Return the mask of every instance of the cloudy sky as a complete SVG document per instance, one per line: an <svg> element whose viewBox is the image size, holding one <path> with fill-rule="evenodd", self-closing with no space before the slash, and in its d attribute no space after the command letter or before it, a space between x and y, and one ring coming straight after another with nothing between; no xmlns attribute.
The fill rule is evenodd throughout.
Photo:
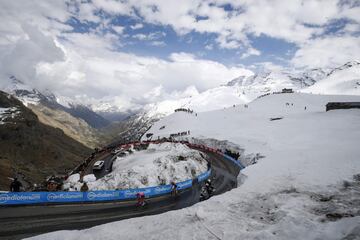
<svg viewBox="0 0 360 240"><path fill-rule="evenodd" d="M171 97L179 97L218 86L236 77L266 68L302 69L307 68L336 66L351 60L359 60L360 52L360 2L356 0L311 0L307 1L295 0L288 1L280 0L123 0L77 0L71 1L57 0L0 0L0 81L4 84L9 76L13 75L25 82L42 89L47 88L60 95L82 99L100 99L114 101L124 109Z"/></svg>

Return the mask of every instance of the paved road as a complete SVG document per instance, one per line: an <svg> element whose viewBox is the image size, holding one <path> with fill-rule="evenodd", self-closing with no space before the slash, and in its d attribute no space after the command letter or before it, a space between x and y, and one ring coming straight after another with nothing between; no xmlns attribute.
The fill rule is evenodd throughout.
<svg viewBox="0 0 360 240"><path fill-rule="evenodd" d="M101 155L95 158L89 163L87 168L85 170L85 175L92 174L94 174L97 180L98 179L103 177L112 171L112 164L113 162L116 158L116 156L110 153L104 153L106 154L101 154ZM104 167L100 170L94 170L93 167L94 163L98 161L104 161Z"/></svg>
<svg viewBox="0 0 360 240"><path fill-rule="evenodd" d="M147 215L152 215L193 205L199 201L201 185L196 183L193 188L181 192L176 200L170 196L164 196L148 199L148 205L142 208L138 208L135 201L82 204L52 205L46 206L25 206L0 208L0 239L19 239L52 231L67 229L79 229L88 228L97 225L118 220ZM237 182L236 177L239 171L233 164L227 161L222 157L216 154L208 152L204 152L207 158L211 161L213 182L216 189L216 194L220 194L236 187Z"/></svg>

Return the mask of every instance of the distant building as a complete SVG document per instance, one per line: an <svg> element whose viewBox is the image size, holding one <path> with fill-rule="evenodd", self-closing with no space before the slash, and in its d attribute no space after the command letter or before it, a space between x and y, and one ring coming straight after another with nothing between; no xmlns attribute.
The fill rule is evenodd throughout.
<svg viewBox="0 0 360 240"><path fill-rule="evenodd" d="M294 92L293 89L289 88L283 88L282 91L282 93L293 93Z"/></svg>
<svg viewBox="0 0 360 240"><path fill-rule="evenodd" d="M360 110L360 102L330 102L326 104L326 111L338 109L344 109L359 108Z"/></svg>

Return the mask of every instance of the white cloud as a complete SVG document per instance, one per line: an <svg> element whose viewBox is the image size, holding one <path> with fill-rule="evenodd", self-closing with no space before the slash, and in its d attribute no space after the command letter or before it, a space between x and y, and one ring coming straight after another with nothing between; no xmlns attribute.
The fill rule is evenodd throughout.
<svg viewBox="0 0 360 240"><path fill-rule="evenodd" d="M205 49L208 50L212 50L213 48L213 44L207 44L206 46L205 44Z"/></svg>
<svg viewBox="0 0 360 240"><path fill-rule="evenodd" d="M242 59L246 58L250 56L260 56L261 54L262 53L258 50L254 48L250 48L252 47L248 48L246 52L241 55L241 56Z"/></svg>
<svg viewBox="0 0 360 240"><path fill-rule="evenodd" d="M131 15L133 14L131 7L127 2L123 1L103 0L92 0L92 2L96 8L101 9L108 13L112 14Z"/></svg>
<svg viewBox="0 0 360 240"><path fill-rule="evenodd" d="M105 41L102 45L96 35L82 34L77 34L69 37L71 41L64 41L62 47L65 52L65 60L51 63L44 63L38 66L36 78L47 83L56 92L66 96L86 96L90 99L94 98L99 99L120 96L124 103L121 107L139 107L139 104L149 103L155 99L159 100L163 100L176 93L178 95L187 90L189 86L193 86L201 91L217 86L243 74L250 74L252 73L240 67L228 67L218 62L197 58L193 55L188 53L174 53L169 56L169 60L164 60L152 57L142 57L131 54L111 51ZM157 86L162 86L160 90ZM93 46L92 50L89 49Z"/></svg>
<svg viewBox="0 0 360 240"><path fill-rule="evenodd" d="M158 47L166 46L166 43L163 41L153 41L149 43L151 44L149 45L156 46L160 46Z"/></svg>
<svg viewBox="0 0 360 240"><path fill-rule="evenodd" d="M166 33L164 32L158 31L156 32L152 32L148 34L145 34L139 33L132 36L134 38L142 41L146 40L147 41L156 40L162 38L166 36Z"/></svg>
<svg viewBox="0 0 360 240"><path fill-rule="evenodd" d="M114 31L119 34L122 34L125 29L125 27L117 25L112 25L114 26L111 26Z"/></svg>
<svg viewBox="0 0 360 240"><path fill-rule="evenodd" d="M24 24L34 25L42 31L52 35L58 34L62 31L67 30L67 31L73 28L63 23L72 15L68 11L64 1L41 1L41 2L33 0L19 0L17 1L0 1L0 44L11 44L15 42L25 35L22 26Z"/></svg>
<svg viewBox="0 0 360 240"><path fill-rule="evenodd" d="M143 24L139 23L136 24L129 27L134 30L143 28Z"/></svg>
<svg viewBox="0 0 360 240"><path fill-rule="evenodd" d="M22 28L24 32L24 37L22 37L14 44L5 50L5 48L1 53L0 73L6 76L14 75L26 82L31 82L36 85L38 84L36 76L36 69L39 63L52 63L58 61L62 61L64 58L64 53L55 43L52 37L46 36L37 28L27 24L23 24Z"/></svg>
<svg viewBox="0 0 360 240"><path fill-rule="evenodd" d="M253 1L249 0L233 1L213 1L209 2L184 0L180 4L175 0L159 1L151 0L131 2L145 21L156 24L170 25L180 35L195 31L202 33L206 32L218 34L217 42L221 48L238 48L243 45L248 46L247 34L254 34L257 36L264 34L271 37L283 39L290 42L301 43L322 32L322 26L328 23L330 20L335 19L343 12L354 18L354 10L349 10L349 7L339 8L337 0L302 1L300 0L288 1L285 3L281 0L269 1L265 0ZM234 10L230 12L225 11L221 6L226 3L230 4L234 6ZM202 16L203 19L197 20L197 16Z"/></svg>
<svg viewBox="0 0 360 240"><path fill-rule="evenodd" d="M309 41L301 46L301 48L296 52L294 57L291 61L294 66L299 67L332 67L337 66L343 64L348 61L356 60L360 60L360 41L358 37L348 36L329 36Z"/></svg>

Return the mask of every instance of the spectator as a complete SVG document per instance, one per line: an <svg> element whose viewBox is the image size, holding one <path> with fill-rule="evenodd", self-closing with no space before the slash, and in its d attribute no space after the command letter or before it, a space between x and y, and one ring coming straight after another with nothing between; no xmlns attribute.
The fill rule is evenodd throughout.
<svg viewBox="0 0 360 240"><path fill-rule="evenodd" d="M87 192L89 190L88 186L86 182L85 181L81 187L80 191L83 192Z"/></svg>
<svg viewBox="0 0 360 240"><path fill-rule="evenodd" d="M20 192L20 189L22 186L21 182L15 177L10 185L10 191L13 192Z"/></svg>

